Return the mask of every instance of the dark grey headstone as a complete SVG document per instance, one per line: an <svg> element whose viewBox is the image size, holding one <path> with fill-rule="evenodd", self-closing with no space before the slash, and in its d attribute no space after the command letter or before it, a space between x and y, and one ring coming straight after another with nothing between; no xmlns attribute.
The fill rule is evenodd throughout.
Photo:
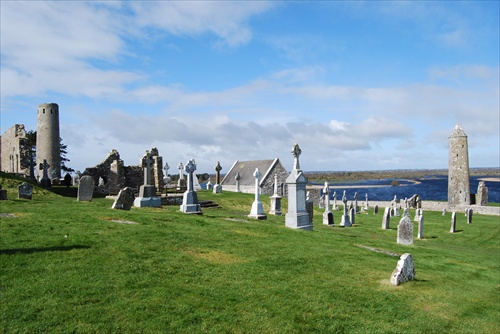
<svg viewBox="0 0 500 334"><path fill-rule="evenodd" d="M95 184L94 180L91 176L87 175L86 175L82 177L81 177L78 188L78 192L77 199L79 201L91 201L93 197L94 186Z"/></svg>
<svg viewBox="0 0 500 334"><path fill-rule="evenodd" d="M0 200L7 200L7 190L1 188L3 187L0 185Z"/></svg>
<svg viewBox="0 0 500 334"><path fill-rule="evenodd" d="M378 205L375 205L374 210L374 214L378 214L379 209Z"/></svg>
<svg viewBox="0 0 500 334"><path fill-rule="evenodd" d="M27 199L31 200L32 198L33 190L33 186L30 184L26 182L23 182L22 184L18 186L18 198L21 199Z"/></svg>
<svg viewBox="0 0 500 334"><path fill-rule="evenodd" d="M133 189L129 187L125 187L124 189L120 190L117 197L114 202L111 209L130 210L134 202L135 198Z"/></svg>
<svg viewBox="0 0 500 334"><path fill-rule="evenodd" d="M409 216L404 216L400 221L399 225L398 226L397 239L397 243L400 244L405 244L409 245L413 244L413 224Z"/></svg>

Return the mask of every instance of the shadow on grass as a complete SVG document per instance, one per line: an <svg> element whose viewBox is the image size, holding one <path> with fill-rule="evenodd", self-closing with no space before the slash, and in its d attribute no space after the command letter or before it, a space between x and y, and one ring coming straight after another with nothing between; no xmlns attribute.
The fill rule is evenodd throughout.
<svg viewBox="0 0 500 334"><path fill-rule="evenodd" d="M75 249L86 249L90 248L90 246L80 245L75 245L71 246L54 246L48 247L32 248L14 249L10 249L0 250L0 254L5 254L9 255L18 254L29 254L41 252L60 251L69 251Z"/></svg>

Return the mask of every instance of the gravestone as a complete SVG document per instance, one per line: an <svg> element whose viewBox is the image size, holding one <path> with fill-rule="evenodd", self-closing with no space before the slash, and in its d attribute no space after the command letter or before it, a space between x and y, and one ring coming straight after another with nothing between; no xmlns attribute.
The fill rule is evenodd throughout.
<svg viewBox="0 0 500 334"><path fill-rule="evenodd" d="M291 228L296 229L313 230L313 225L309 218L309 215L306 209L306 191L307 179L300 168L299 162L299 158L301 151L297 143L291 153L294 157L294 165L292 170L286 180L286 182L288 189L288 211L285 217L285 226Z"/></svg>
<svg viewBox="0 0 500 334"><path fill-rule="evenodd" d="M398 226L397 237L397 244L412 245L413 243L413 224L411 220L408 216L404 216L400 221Z"/></svg>
<svg viewBox="0 0 500 334"><path fill-rule="evenodd" d="M417 222L418 220L418 233L417 238L419 239L423 239L424 237L424 218L422 209L418 209L416 210L419 211Z"/></svg>
<svg viewBox="0 0 500 334"><path fill-rule="evenodd" d="M260 200L260 180L261 174L258 168L256 168L254 173L253 174L253 175L255 179L255 197L254 201L252 204L251 212L247 217L262 220L268 219L264 211L262 203Z"/></svg>
<svg viewBox="0 0 500 334"><path fill-rule="evenodd" d="M201 207L198 201L196 192L193 188L193 174L196 169L196 164L193 158L192 160L188 161L188 162L184 168L187 173L188 173L187 188L183 195L183 201L181 206L180 204L180 211L189 214L202 214Z"/></svg>
<svg viewBox="0 0 500 334"><path fill-rule="evenodd" d="M456 212L452 212L451 219L451 224L450 233L455 233L456 229Z"/></svg>
<svg viewBox="0 0 500 334"><path fill-rule="evenodd" d="M5 200L9 199L7 197L7 190L1 188L3 187L0 185L0 200Z"/></svg>
<svg viewBox="0 0 500 334"><path fill-rule="evenodd" d="M416 277L414 262L412 255L408 253L404 253L400 258L395 269L392 274L390 280L391 284L397 286L411 280L414 280Z"/></svg>
<svg viewBox="0 0 500 334"><path fill-rule="evenodd" d="M328 182L325 182L325 186L323 190L324 200L324 206L325 210L323 214L323 224L329 226L335 226L334 222L334 218L333 214L330 210L329 186Z"/></svg>
<svg viewBox="0 0 500 334"><path fill-rule="evenodd" d="M349 218L347 204L347 200L346 191L344 190L342 199L343 205L343 214L341 220L340 226L347 227L348 227L352 226Z"/></svg>
<svg viewBox="0 0 500 334"><path fill-rule="evenodd" d="M369 210L368 194L366 192L365 197L365 201L364 210Z"/></svg>
<svg viewBox="0 0 500 334"><path fill-rule="evenodd" d="M379 209L378 205L375 205L374 208L374 214L378 214Z"/></svg>
<svg viewBox="0 0 500 334"><path fill-rule="evenodd" d="M74 176L73 179L73 186L77 186L79 183L80 179L80 175L81 175L80 171L76 171Z"/></svg>
<svg viewBox="0 0 500 334"><path fill-rule="evenodd" d="M359 214L360 212L359 213L358 200L358 196L357 192L355 192L354 197L354 206L355 214ZM352 224L352 221L351 222Z"/></svg>
<svg viewBox="0 0 500 334"><path fill-rule="evenodd" d="M467 211L467 223L469 224L473 223L472 222L473 211L472 208L469 208Z"/></svg>
<svg viewBox="0 0 500 334"><path fill-rule="evenodd" d="M122 189L119 192L117 197L112 205L112 209L126 210L130 210L134 202L135 198L134 191L131 187L126 187Z"/></svg>
<svg viewBox="0 0 500 334"><path fill-rule="evenodd" d="M442 216L445 216L447 212L446 208L445 207L442 211Z"/></svg>
<svg viewBox="0 0 500 334"><path fill-rule="evenodd" d="M50 188L52 184L50 179L48 175L48 169L50 166L47 162L46 158L45 160L44 158L43 163L40 163L39 168L41 170L43 170L43 174L42 178L40 182L41 186L45 188Z"/></svg>
<svg viewBox="0 0 500 334"><path fill-rule="evenodd" d="M180 190L185 190L187 186L186 184L186 180L184 178L183 171L184 167L181 161L178 166L179 173L179 177L177 185L177 189Z"/></svg>
<svg viewBox="0 0 500 334"><path fill-rule="evenodd" d="M166 162L163 168L165 172L163 179L164 185L166 187L170 185L171 179L168 175L168 171L170 168L168 162Z"/></svg>
<svg viewBox="0 0 500 334"><path fill-rule="evenodd" d="M478 185L476 197L476 204L480 206L487 206L488 204L488 189L484 181L480 181Z"/></svg>
<svg viewBox="0 0 500 334"><path fill-rule="evenodd" d="M154 161L152 153L151 154L147 149L145 154L141 160L141 165L144 171L144 178L143 185L140 186L139 191L138 197L134 201L134 207L161 207L161 201L160 197L156 196L156 187L150 183L152 183L151 179L152 167Z"/></svg>
<svg viewBox="0 0 500 334"><path fill-rule="evenodd" d="M216 183L213 187L213 193L217 193L217 194L222 192L222 187L220 183L220 172L222 169L222 168L219 161L217 161L217 165L214 168L216 172Z"/></svg>
<svg viewBox="0 0 500 334"><path fill-rule="evenodd" d="M103 177L99 177L98 182L98 187L103 187L105 186L105 182Z"/></svg>
<svg viewBox="0 0 500 334"><path fill-rule="evenodd" d="M206 185L207 190L212 190L213 186L210 179L209 179Z"/></svg>
<svg viewBox="0 0 500 334"><path fill-rule="evenodd" d="M336 191L334 191L333 196L333 201L332 210L337 211L338 209L337 200L337 196Z"/></svg>
<svg viewBox="0 0 500 334"><path fill-rule="evenodd" d="M352 208L350 208L349 212L349 216L351 225L354 225L355 223L355 213L356 215L355 210L353 206Z"/></svg>
<svg viewBox="0 0 500 334"><path fill-rule="evenodd" d="M274 192L273 194L270 198L270 211L269 213L273 215L277 215L281 216L282 215L281 206L281 202L282 196L278 195L278 178L277 174L275 174L274 183Z"/></svg>
<svg viewBox="0 0 500 334"><path fill-rule="evenodd" d="M306 210L309 216L309 220L311 223L312 225L313 219L314 209L314 205L313 201L310 196L310 192L308 191L307 190L306 197Z"/></svg>
<svg viewBox="0 0 500 334"><path fill-rule="evenodd" d="M384 211L382 223L382 229L389 229L390 223L390 217L391 217L390 213L391 209L390 207L386 207Z"/></svg>
<svg viewBox="0 0 500 334"><path fill-rule="evenodd" d="M78 189L77 200L80 201L91 201L93 197L93 194L95 182L93 178L88 175L84 175L86 176L81 177L79 182Z"/></svg>
<svg viewBox="0 0 500 334"><path fill-rule="evenodd" d="M18 198L21 199L26 199L30 200L32 199L33 191L33 186L30 184L26 182L23 182L22 184L18 186Z"/></svg>

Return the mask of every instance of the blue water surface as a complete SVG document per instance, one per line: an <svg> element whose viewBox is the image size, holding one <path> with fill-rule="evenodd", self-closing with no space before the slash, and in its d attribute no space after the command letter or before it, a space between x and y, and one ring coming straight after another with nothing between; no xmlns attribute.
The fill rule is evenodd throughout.
<svg viewBox="0 0 500 334"><path fill-rule="evenodd" d="M400 199L409 198L417 193L422 200L447 201L448 191L448 177L441 175L431 175L423 178L416 179L419 183L412 182L404 179L396 179L399 183L399 186L391 186L391 182L395 179L383 179L365 180L346 183L330 183L330 195L332 196L335 190L337 193L337 200L342 197L343 190L346 190L346 196L350 202L353 198L356 191L360 202L365 200L365 194L368 194L368 200L383 201L389 201L393 199L395 195ZM500 202L500 182L484 181L488 189L488 198L489 202ZM488 178L488 176L470 177L470 190L472 194L476 193L478 185L480 181L479 179ZM368 186L379 186L380 184L384 187L365 187ZM312 183L318 185L317 183Z"/></svg>

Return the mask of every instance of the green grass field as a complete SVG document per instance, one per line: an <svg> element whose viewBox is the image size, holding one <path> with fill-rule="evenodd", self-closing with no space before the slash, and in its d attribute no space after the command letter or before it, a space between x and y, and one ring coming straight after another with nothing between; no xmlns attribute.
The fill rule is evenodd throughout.
<svg viewBox="0 0 500 334"><path fill-rule="evenodd" d="M16 216L0 218L0 257L1 329L3 333L500 333L500 222L497 216L474 215L473 224L468 225L463 214L457 215L457 233L450 235L450 214L444 217L438 212L425 212L425 239L415 239L413 246L396 245L397 220L393 218L390 230L381 230L382 213L358 215L352 228L322 226L322 210L315 208L314 231L299 231L286 228L282 217L268 215L268 221L256 221L247 218L254 196L247 194L198 192L199 200L212 200L220 204L219 208L203 208L203 215L185 215L175 206L156 208L133 208L129 211L111 210L112 200L101 198L88 202L77 202L75 198L61 196L36 188L33 200L18 200L15 188L19 181L0 178L0 182L8 191L9 200L0 202L0 212ZM400 254L411 253L415 260L417 280L395 287L388 282L399 258L367 250L359 245L376 248ZM269 211L269 198L263 195L264 210ZM341 212L334 212L337 226ZM117 223L113 220L138 223L132 224Z"/></svg>

